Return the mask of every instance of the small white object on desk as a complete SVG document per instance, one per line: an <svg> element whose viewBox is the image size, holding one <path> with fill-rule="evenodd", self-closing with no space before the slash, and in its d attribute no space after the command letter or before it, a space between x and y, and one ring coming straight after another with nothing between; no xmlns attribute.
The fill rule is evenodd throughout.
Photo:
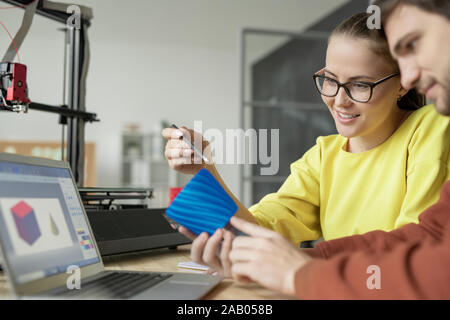
<svg viewBox="0 0 450 320"><path fill-rule="evenodd" d="M181 262L179 263L178 264L178 268L185 269L187 269L192 272L200 273L204 273L208 271L210 267L192 262Z"/></svg>

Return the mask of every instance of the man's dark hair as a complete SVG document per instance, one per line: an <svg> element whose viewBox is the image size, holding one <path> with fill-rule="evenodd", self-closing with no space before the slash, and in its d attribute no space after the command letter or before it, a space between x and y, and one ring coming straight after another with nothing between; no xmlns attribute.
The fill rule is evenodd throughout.
<svg viewBox="0 0 450 320"><path fill-rule="evenodd" d="M371 15L367 13L364 12L353 15L342 22L332 31L329 42L335 36L343 35L362 40L366 40L372 52L379 56L383 57L388 64L392 65L392 72L400 72L399 65L393 58L390 53L389 46L382 30L374 29L369 29L367 26L367 20ZM418 93L417 89L413 88L406 93L402 98L398 100L397 104L400 109L409 110L416 110L424 106L426 102L426 97L423 95Z"/></svg>
<svg viewBox="0 0 450 320"><path fill-rule="evenodd" d="M382 16L382 21L384 22L397 6L402 4L415 6L427 12L432 13L438 14L450 20L450 0L376 0L371 3L378 6L381 8Z"/></svg>

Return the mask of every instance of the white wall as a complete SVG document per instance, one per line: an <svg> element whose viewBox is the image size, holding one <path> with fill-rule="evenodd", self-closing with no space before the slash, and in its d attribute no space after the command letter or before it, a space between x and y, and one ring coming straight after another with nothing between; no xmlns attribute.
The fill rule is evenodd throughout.
<svg viewBox="0 0 450 320"><path fill-rule="evenodd" d="M120 140L123 124L132 122L139 123L144 130L150 130L164 118L174 123L192 127L195 120L202 120L204 129L215 127L222 130L239 127L239 35L242 28L251 27L300 31L345 2L345 0L135 0L128 1L110 0L80 0L75 2L93 8L94 16L89 32L91 47L91 61L87 84L87 110L97 113L102 122L86 125L86 140L97 142L98 180L100 186L118 186L120 182ZM62 102L63 33L55 30L61 25L36 15L31 30L20 51L21 61L29 67L28 83L32 101L57 105ZM28 115L0 114L0 139L35 140L59 140L61 133L57 121L57 116L31 111ZM23 11L19 9L0 10L0 19L13 34L19 26ZM239 192L239 171L237 166L224 165L219 168L232 191ZM5 30L0 30L0 56L10 43Z"/></svg>

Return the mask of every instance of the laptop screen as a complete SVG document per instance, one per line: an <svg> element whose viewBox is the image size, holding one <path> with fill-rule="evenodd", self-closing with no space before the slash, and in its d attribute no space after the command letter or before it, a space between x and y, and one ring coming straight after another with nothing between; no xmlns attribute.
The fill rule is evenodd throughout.
<svg viewBox="0 0 450 320"><path fill-rule="evenodd" d="M0 235L4 248L4 260L8 261L10 267L13 271L14 281L20 284L39 279L67 271L68 266L73 265L80 267L99 262L99 258L84 214L69 169L13 163L0 161Z"/></svg>

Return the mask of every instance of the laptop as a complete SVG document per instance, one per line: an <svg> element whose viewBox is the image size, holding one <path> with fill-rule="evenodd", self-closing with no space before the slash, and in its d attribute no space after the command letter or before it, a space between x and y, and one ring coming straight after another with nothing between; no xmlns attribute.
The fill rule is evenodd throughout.
<svg viewBox="0 0 450 320"><path fill-rule="evenodd" d="M0 153L0 256L3 257L2 267L8 278L11 290L17 298L86 299L154 299L175 300L182 299L191 300L201 298L221 281L220 277L204 274L125 271L106 271L69 166L67 162Z"/></svg>

